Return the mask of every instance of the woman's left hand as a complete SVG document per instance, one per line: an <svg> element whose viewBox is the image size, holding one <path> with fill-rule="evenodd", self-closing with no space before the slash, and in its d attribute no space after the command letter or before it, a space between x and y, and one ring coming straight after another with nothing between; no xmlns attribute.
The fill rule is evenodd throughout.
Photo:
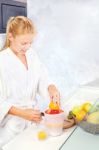
<svg viewBox="0 0 99 150"><path fill-rule="evenodd" d="M57 102L60 106L60 94L58 90L55 85L49 85L48 89L49 95L51 100Z"/></svg>

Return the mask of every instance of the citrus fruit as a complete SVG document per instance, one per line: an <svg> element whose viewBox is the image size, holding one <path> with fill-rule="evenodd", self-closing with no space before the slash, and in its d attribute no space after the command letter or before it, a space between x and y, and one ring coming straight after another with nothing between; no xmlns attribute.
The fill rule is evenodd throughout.
<svg viewBox="0 0 99 150"><path fill-rule="evenodd" d="M90 102L87 102L83 104L83 110L87 112L91 109L92 105Z"/></svg>
<svg viewBox="0 0 99 150"><path fill-rule="evenodd" d="M76 114L76 118L78 122L79 121L83 120L84 116L85 118L86 112L83 110L81 110Z"/></svg>
<svg viewBox="0 0 99 150"><path fill-rule="evenodd" d="M78 114L78 113L82 108L82 106L74 106L72 110L72 112L74 115Z"/></svg>
<svg viewBox="0 0 99 150"><path fill-rule="evenodd" d="M47 137L47 135L45 131L39 131L38 134L38 139L41 140L45 140Z"/></svg>
<svg viewBox="0 0 99 150"><path fill-rule="evenodd" d="M59 110L59 105L56 103L52 101L51 101L49 105L49 108L52 110Z"/></svg>

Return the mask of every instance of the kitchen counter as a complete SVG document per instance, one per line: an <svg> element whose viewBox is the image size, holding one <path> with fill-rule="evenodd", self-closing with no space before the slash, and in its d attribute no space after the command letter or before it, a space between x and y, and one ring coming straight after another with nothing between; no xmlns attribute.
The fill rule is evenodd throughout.
<svg viewBox="0 0 99 150"><path fill-rule="evenodd" d="M34 125L33 125L27 129L10 142L2 148L4 149L2 150L34 150L32 149L37 150L41 150L39 149L48 150L58 150L62 144L65 140L66 139L69 137L75 128L75 126L71 128L68 130L64 130L62 134L62 135L54 137L49 136L46 140L42 141L38 140L37 136L38 130L38 128Z"/></svg>
<svg viewBox="0 0 99 150"><path fill-rule="evenodd" d="M72 134L68 139L69 140L66 140L60 148L59 150L66 150L67 147L68 149L69 150L97 150L99 146L99 133L98 135L94 135L84 131L79 127L77 127Z"/></svg>

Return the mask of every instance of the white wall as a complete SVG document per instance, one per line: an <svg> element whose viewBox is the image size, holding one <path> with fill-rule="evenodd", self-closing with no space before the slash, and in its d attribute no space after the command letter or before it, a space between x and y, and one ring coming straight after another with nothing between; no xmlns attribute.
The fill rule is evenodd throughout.
<svg viewBox="0 0 99 150"><path fill-rule="evenodd" d="M2 48L3 44L5 41L5 34L1 34L0 32L0 50Z"/></svg>
<svg viewBox="0 0 99 150"><path fill-rule="evenodd" d="M97 78L98 78L99 74L99 54L98 56L99 50L99 14L99 4L98 0L29 0L27 1L28 7L28 17L29 17L33 20L36 25L38 33L33 45L34 49L36 49L42 61L46 64L53 79L59 88L63 97L65 97L78 87L80 84L84 84ZM0 35L0 48L2 44L4 40L4 35Z"/></svg>
<svg viewBox="0 0 99 150"><path fill-rule="evenodd" d="M99 54L98 56L99 50L99 4L98 0L41 0L28 0L28 15L35 23L37 27L38 33L38 35L35 41L34 47L36 48L41 58L46 64L52 77L58 86L60 90L62 95L65 96L67 95L81 84L85 84L85 83L95 79L96 78L98 78L99 74Z"/></svg>

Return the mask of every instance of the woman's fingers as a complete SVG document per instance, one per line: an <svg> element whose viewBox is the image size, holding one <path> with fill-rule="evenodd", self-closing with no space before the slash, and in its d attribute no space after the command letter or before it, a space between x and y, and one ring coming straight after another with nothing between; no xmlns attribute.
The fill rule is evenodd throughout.
<svg viewBox="0 0 99 150"><path fill-rule="evenodd" d="M60 94L58 90L54 85L50 85L48 89L51 100L53 100L59 102L60 100Z"/></svg>

